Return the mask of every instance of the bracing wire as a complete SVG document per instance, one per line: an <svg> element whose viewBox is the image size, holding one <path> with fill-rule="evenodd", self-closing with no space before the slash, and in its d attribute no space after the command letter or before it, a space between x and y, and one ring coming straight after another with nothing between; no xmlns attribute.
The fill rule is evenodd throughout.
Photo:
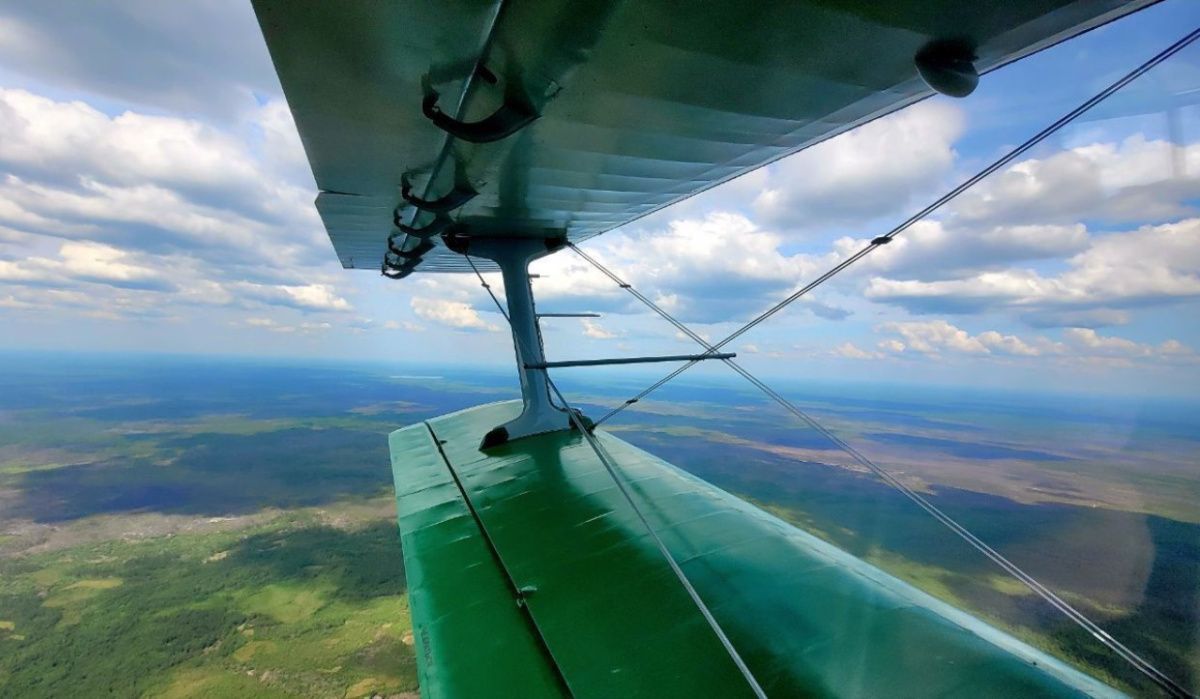
<svg viewBox="0 0 1200 699"><path fill-rule="evenodd" d="M913 215L884 235L875 238L865 246L826 272L759 315L725 338L712 346L711 352L716 352L883 245L931 214L988 176L1011 162L1083 114L1153 68L1177 53L1200 37L1200 27L1189 33L1072 110L1012 150ZM681 366L596 421L596 426L603 423L628 406L642 399L696 364L698 359Z"/></svg>
<svg viewBox="0 0 1200 699"><path fill-rule="evenodd" d="M676 577L706 621L756 697L760 699L766 699L766 694L724 631L635 500L620 476L610 456L592 432L590 426L584 423L579 412L571 407L560 390L551 378L548 370L542 369L548 384L567 414L571 423L587 442L599 459L625 500L649 534ZM468 254L463 255L501 314L511 324L511 318ZM523 340L515 331L513 335L520 361L524 364L524 357L533 356L523 345Z"/></svg>
<svg viewBox="0 0 1200 699"><path fill-rule="evenodd" d="M834 434L805 412L731 359L722 359L724 363L773 400L819 433L861 465L895 488L969 544L1037 594L1121 658L1130 664L1173 697L1187 698L1192 696L1188 691L1152 664L1118 641L1086 616L1015 564L980 539L927 499ZM611 280L709 352L715 352L715 347L592 257L572 244L571 248Z"/></svg>

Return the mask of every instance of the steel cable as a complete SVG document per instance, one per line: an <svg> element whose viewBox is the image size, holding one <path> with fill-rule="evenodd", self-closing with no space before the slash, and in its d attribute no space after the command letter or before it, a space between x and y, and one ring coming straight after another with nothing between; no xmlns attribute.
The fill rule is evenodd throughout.
<svg viewBox="0 0 1200 699"><path fill-rule="evenodd" d="M712 351L719 350L861 259L943 206L997 170L1006 165L1145 73L1177 53L1200 37L1200 27L1189 33L1066 114L996 161L963 182L885 234L875 238L869 244L811 282L759 315L713 346ZM697 363L692 361L681 366L598 420L596 424L602 424L629 405L645 397Z"/></svg>
<svg viewBox="0 0 1200 699"><path fill-rule="evenodd" d="M758 699L766 699L766 694L724 631L648 519L636 503L626 485L618 474L616 466L609 455L592 432L591 426L585 424L581 418L581 413L571 407L560 390L551 378L548 370L542 369L548 384L563 407L571 423L587 442L599 459L625 500L649 534L676 577L716 636L723 647ZM503 317L511 324L511 319L469 255L463 254ZM512 332L521 364L525 363L524 356L532 356L517 333Z"/></svg>
<svg viewBox="0 0 1200 699"><path fill-rule="evenodd" d="M1094 622L1026 572L980 539L928 500L834 434L809 415L731 359L722 359L724 363L773 400L826 438L862 466L868 469L908 498L1035 593L1172 696L1185 699L1194 696L1163 672L1110 635ZM572 249L601 272L710 353L715 352L715 347L592 257L571 244Z"/></svg>

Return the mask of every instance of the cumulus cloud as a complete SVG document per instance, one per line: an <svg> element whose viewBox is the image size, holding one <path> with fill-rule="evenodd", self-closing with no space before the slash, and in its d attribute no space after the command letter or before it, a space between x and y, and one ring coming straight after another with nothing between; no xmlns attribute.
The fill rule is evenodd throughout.
<svg viewBox="0 0 1200 699"><path fill-rule="evenodd" d="M465 302L443 299L420 297L412 297L409 302L413 310L420 318L447 327L459 330L475 330L500 331L500 327L484 320L477 311Z"/></svg>
<svg viewBox="0 0 1200 699"><path fill-rule="evenodd" d="M1089 220L1159 222L1192 214L1192 208L1183 203L1200 195L1200 177L1193 173L1200 173L1200 144L1184 146L1161 140L1149 140L1139 134L1118 143L1095 143L1055 153L1045 158L1026 159L983 181L957 199L952 209L957 220L979 224L1070 223ZM1178 176L1174 166L1182 164L1183 176Z"/></svg>
<svg viewBox="0 0 1200 699"><path fill-rule="evenodd" d="M589 338L602 340L615 339L618 335L605 329L598 323L589 319L581 319L584 335Z"/></svg>
<svg viewBox="0 0 1200 699"><path fill-rule="evenodd" d="M245 319L241 324L249 327L263 329L271 332L287 334L296 333L311 333L324 332L332 329L333 325L327 321L316 322L284 323L271 318L251 317Z"/></svg>
<svg viewBox="0 0 1200 699"><path fill-rule="evenodd" d="M1056 275L1047 275L1031 269L1013 269L975 274L964 278L937 281L897 280L881 277L870 279L865 295L872 300L897 304L917 313L973 313L999 308L1017 309L1031 313L1044 325L1053 323L1058 311L1103 311L1092 317L1093 321L1121 319L1120 308L1161 304L1200 296L1200 219L1193 218L1175 223L1143 227L1131 232L1095 236L1088 248L1067 260L1068 269ZM1065 321L1072 319L1069 315L1060 317Z"/></svg>
<svg viewBox="0 0 1200 699"><path fill-rule="evenodd" d="M735 213L714 212L702 219L673 220L666 230L600 239L590 246L588 251L666 309L685 320L707 323L746 318L782 296L830 258L800 254L790 256L781 251L782 237ZM569 261L562 273L551 272L538 292L549 295L592 295L596 289L615 302L613 310L639 310L611 281ZM840 315L840 309L822 305L816 309L834 317Z"/></svg>
<svg viewBox="0 0 1200 699"><path fill-rule="evenodd" d="M1156 356L1179 357L1194 356L1195 352L1175 339L1169 340L1157 345L1140 343L1124 338L1112 336L1102 336L1093 329L1087 328L1068 328L1063 331L1064 340L1072 347L1095 355L1121 357L1149 357Z"/></svg>
<svg viewBox="0 0 1200 699"><path fill-rule="evenodd" d="M927 354L937 354L946 350L975 354L988 352L987 347L976 337L971 336L967 332L944 321L888 323L880 327L883 331L899 334L903 339L905 351L910 350Z"/></svg>
<svg viewBox="0 0 1200 699"><path fill-rule="evenodd" d="M1157 344L1147 344L1111 335L1102 335L1090 328L1067 328L1062 331L1062 339L1057 341L1041 336L1025 338L992 330L973 334L944 320L893 322L879 325L877 331L895 336L878 342L879 350L896 355L914 352L933 357L952 355L1031 357L1051 356L1064 360L1085 360L1109 358L1134 359L1191 360L1197 356L1192 349L1173 339ZM838 348L837 353L847 357L866 358L858 356L859 349L848 343Z"/></svg>
<svg viewBox="0 0 1200 699"><path fill-rule="evenodd" d="M960 226L935 220L925 220L918 223L864 260L860 269L892 275L902 275L910 279L931 280L951 278L984 270L1006 269L1015 263L1060 258L1085 250L1090 240L1084 224ZM846 256L868 244L869 239L842 238L835 242L835 248Z"/></svg>
<svg viewBox="0 0 1200 699"><path fill-rule="evenodd" d="M126 112L112 118L81 101L59 102L21 90L0 90L0 127L7 136L0 143L0 160L8 165L52 178L90 173L113 183L128 184L151 180L169 186L199 189L227 189L245 185L254 179L257 167L247 156L243 146L227 135L198 121Z"/></svg>
<svg viewBox="0 0 1200 699"><path fill-rule="evenodd" d="M852 359L875 359L881 356L881 353L864 350L860 348L851 342L845 342L835 347L834 354L841 357Z"/></svg>
<svg viewBox="0 0 1200 699"><path fill-rule="evenodd" d="M329 245L311 203L313 191L296 173L304 158L283 100L269 100L247 113L243 131L225 130L194 120L124 111L113 117L79 101L57 101L22 90L0 88L0 223L0 242L18 243L0 250L0 278L10 309L61 308L64 312L111 317L174 317L188 312L182 307L199 305L235 308L287 307L309 313L343 314L353 307L334 285ZM88 294L72 297L74 287L91 284Z"/></svg>
<svg viewBox="0 0 1200 699"><path fill-rule="evenodd" d="M278 84L248 3L226 0L186 3L165 3L154 0L128 0L118 3L77 3L70 0L45 0L0 4L0 63L29 77L102 96L171 111L208 115L227 120L255 103L254 95L278 93Z"/></svg>
<svg viewBox="0 0 1200 699"><path fill-rule="evenodd" d="M160 271L137 263L129 253L105 244L85 242L68 242L60 246L57 258L31 257L13 261L0 260L0 283L13 283L41 286L66 286L81 282L87 282L131 289L173 290L175 286Z"/></svg>
<svg viewBox="0 0 1200 699"><path fill-rule="evenodd" d="M409 332L423 332L427 329L420 324L409 321L402 321L388 320L383 323L383 328L387 330L403 330Z"/></svg>
<svg viewBox="0 0 1200 699"><path fill-rule="evenodd" d="M276 134L256 144L251 136L238 136L192 120L125 112L113 118L81 102L60 102L19 90L0 89L0 163L6 171L2 184L0 223L33 233L71 237L107 238L149 249L194 248L199 253L236 260L273 255L278 259L297 262L329 248L312 205L311 180L296 176L295 160L303 155L290 126L283 103L269 103L251 115L259 133ZM293 181L281 176L282 171L292 172Z"/></svg>
<svg viewBox="0 0 1200 699"><path fill-rule="evenodd" d="M964 117L959 107L942 101L928 100L885 118L874 121L770 166L766 187L754 201L754 212L766 223L784 230L810 229L835 223L861 222L905 208L919 195L925 194L952 169L955 158L953 143L963 133Z"/></svg>
<svg viewBox="0 0 1200 699"><path fill-rule="evenodd" d="M322 284L314 284L290 286L286 285L267 285L244 283L234 287L247 297L268 304L288 307L303 311L348 311L352 309L351 304L337 294L331 286Z"/></svg>

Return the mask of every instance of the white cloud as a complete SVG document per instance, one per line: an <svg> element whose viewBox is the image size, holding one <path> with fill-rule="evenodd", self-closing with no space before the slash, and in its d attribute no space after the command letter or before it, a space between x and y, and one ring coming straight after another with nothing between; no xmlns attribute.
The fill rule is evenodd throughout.
<svg viewBox="0 0 1200 699"><path fill-rule="evenodd" d="M22 90L0 89L0 219L3 240L17 243L0 262L0 285L12 287L10 308L57 308L62 312L109 317L178 317L197 305L235 309L277 305L307 312L344 313L353 307L335 288L328 272L335 264L315 210L303 155L283 100L269 100L247 112L240 132L186 119L125 111L113 117L79 101L57 101ZM102 285L69 303L63 302L72 287L82 284ZM320 330L315 321L295 329Z"/></svg>
<svg viewBox="0 0 1200 699"><path fill-rule="evenodd" d="M1003 335L996 331L985 331L977 336L978 341L990 351L1003 354L1030 356L1039 356L1044 350L1031 346L1021 339L1012 335Z"/></svg>
<svg viewBox="0 0 1200 699"><path fill-rule="evenodd" d="M778 234L761 229L744 216L716 211L701 219L673 220L667 230L602 238L589 246L587 251L665 308L686 321L715 322L748 317L784 295L795 285L831 259L806 255L786 255L781 250L782 238ZM603 288L618 308L641 311L642 306L629 305L628 297L605 278L567 271L548 275L544 289L549 294L587 294L595 287ZM581 269L568 262L570 270ZM838 311L822 305L821 310Z"/></svg>
<svg viewBox="0 0 1200 699"><path fill-rule="evenodd" d="M328 245L312 204L311 176L297 164L304 156L290 126L282 100L270 102L248 115L251 134L239 136L193 120L125 112L113 118L81 102L59 102L21 90L0 89L0 163L7 171L0 180L0 225L42 235L103 240L146 251L181 250L220 263L225 270L232 263L264 267L268 258L284 265L308 264L327 257Z"/></svg>
<svg viewBox="0 0 1200 699"><path fill-rule="evenodd" d="M1003 269L1017 262L1060 258L1084 250L1089 242L1086 226L1078 224L991 226L987 227L957 226L934 220L925 220L918 223L863 260L860 269L924 280L952 278L975 271ZM844 238L835 242L835 248L847 256L865 246L869 240Z"/></svg>
<svg viewBox="0 0 1200 699"><path fill-rule="evenodd" d="M88 282L132 289L172 290L174 286L160 271L136 262L129 253L108 245L86 242L67 242L59 247L58 258L30 257L15 261L0 260L0 283L31 285L68 286L82 282Z"/></svg>
<svg viewBox="0 0 1200 699"><path fill-rule="evenodd" d="M901 337L880 342L880 348L893 353L912 351L934 356L945 352L974 355L990 355L1038 356L1046 353L1056 353L1062 348L1044 338L1027 341L1013 335L1005 335L997 331L991 330L974 335L943 320L930 321L885 323L878 327L880 331L893 333Z"/></svg>
<svg viewBox="0 0 1200 699"><path fill-rule="evenodd" d="M156 0L127 0L117 3L94 4L57 0L0 4L0 64L41 81L171 111L206 114L226 119L256 104L253 96L278 92L278 84L249 4L230 0L167 4Z"/></svg>
<svg viewBox="0 0 1200 699"><path fill-rule="evenodd" d="M1176 223L1142 227L1134 232L1109 234L1094 237L1088 248L1067 260L1068 270L1049 277L1034 270L1018 269L981 273L958 279L928 282L877 277L870 280L865 292L868 299L899 304L917 313L971 313L997 308L1011 308L1033 313L1042 313L1039 319L1044 325L1055 317L1045 311L1108 309L1165 303L1182 299L1200 297L1200 219L1190 219Z"/></svg>
<svg viewBox="0 0 1200 699"><path fill-rule="evenodd" d="M948 350L961 353L986 354L989 350L979 338L971 336L966 331L956 327L943 320L923 322L899 322L882 324L881 330L898 334L903 338L905 349L932 355Z"/></svg>
<svg viewBox="0 0 1200 699"><path fill-rule="evenodd" d="M1025 338L988 329L975 335L944 320L883 323L876 328L880 332L893 334L899 337L882 340L879 344L880 349L893 354L916 352L934 358L945 354L958 355L1022 357L1049 357L1059 361L1085 361L1108 358L1176 361L1196 359L1195 351L1173 338L1156 345L1141 343L1125 338L1101 335L1090 328L1067 328L1062 331L1062 341L1056 341L1041 336ZM855 356L852 346L845 351L837 350L844 356Z"/></svg>
<svg viewBox="0 0 1200 699"><path fill-rule="evenodd" d="M1071 223L1091 219L1147 222L1187 216L1192 210L1181 203L1200 195L1200 145L1180 146L1162 140L1148 141L1141 134L1119 143L1095 143L1056 153L1045 158L1024 160L985 180L961 196L952 207L959 221L982 223ZM1176 177L1174 163L1183 163L1183 172L1191 176Z"/></svg>
<svg viewBox="0 0 1200 699"><path fill-rule="evenodd" d="M65 272L80 280L130 287L169 289L173 286L164 277L162 270L157 270L131 262L128 253L108 245L86 242L71 242L62 245L59 252L62 259L62 267Z"/></svg>
<svg viewBox="0 0 1200 699"><path fill-rule="evenodd" d="M1073 348L1084 351L1092 355L1136 358L1142 357L1193 358L1197 355L1194 351L1177 340L1171 339L1156 345L1140 343L1125 338L1099 335L1095 330L1088 328L1068 328L1063 331L1064 340Z"/></svg>
<svg viewBox="0 0 1200 699"><path fill-rule="evenodd" d="M448 327L461 330L476 330L499 331L499 327L484 320L476 310L466 303L458 301L420 297L412 297L409 302L413 310L420 318Z"/></svg>
<svg viewBox="0 0 1200 699"><path fill-rule="evenodd" d="M66 173L88 173L118 184L138 183L150 180L166 185L219 189L248 185L254 181L258 167L247 155L244 146L232 138L197 121L127 112L112 118L81 102L57 102L22 90L0 89L0 128L6 135L0 142L0 160L12 167L35 171L56 178Z"/></svg>
<svg viewBox="0 0 1200 699"><path fill-rule="evenodd" d="M242 283L233 287L245 297L262 303L288 307L303 311L330 312L339 312L352 310L351 304L336 293L332 286L323 284L293 285L269 285Z"/></svg>
<svg viewBox="0 0 1200 699"><path fill-rule="evenodd" d="M834 223L861 222L905 208L911 201L937 184L952 168L955 158L953 143L963 133L964 117L959 107L939 100L928 100L843 134L770 166L767 186L754 201L754 210L766 222L784 230L813 228Z"/></svg>
<svg viewBox="0 0 1200 699"><path fill-rule="evenodd" d="M839 356L852 359L874 359L881 356L880 353L867 351L860 348L851 342L845 342L834 348L834 353Z"/></svg>
<svg viewBox="0 0 1200 699"><path fill-rule="evenodd" d="M427 329L419 324L408 321L402 321L388 320L383 323L383 328L387 330L403 330L409 332L423 332Z"/></svg>
<svg viewBox="0 0 1200 699"><path fill-rule="evenodd" d="M597 322L586 318L581 320L584 329L583 333L586 337L603 340L614 339L617 335L605 329Z"/></svg>

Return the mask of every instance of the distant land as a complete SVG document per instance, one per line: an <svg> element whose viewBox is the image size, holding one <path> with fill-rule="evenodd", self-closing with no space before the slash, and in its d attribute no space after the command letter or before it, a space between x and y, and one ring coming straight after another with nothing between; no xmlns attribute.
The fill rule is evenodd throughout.
<svg viewBox="0 0 1200 699"><path fill-rule="evenodd" d="M504 372L432 366L137 356L13 355L0 366L0 696L416 696L417 680L385 436L396 428L467 406L515 397L515 378ZM1200 405L1176 399L1076 397L915 386L793 382L779 387L792 399L1169 673L1196 690L1200 675ZM618 435L1131 692L1149 691L1140 676L921 511L745 386L700 375L671 385L604 426ZM594 417L636 392L644 376L564 374L561 382L575 404Z"/></svg>

